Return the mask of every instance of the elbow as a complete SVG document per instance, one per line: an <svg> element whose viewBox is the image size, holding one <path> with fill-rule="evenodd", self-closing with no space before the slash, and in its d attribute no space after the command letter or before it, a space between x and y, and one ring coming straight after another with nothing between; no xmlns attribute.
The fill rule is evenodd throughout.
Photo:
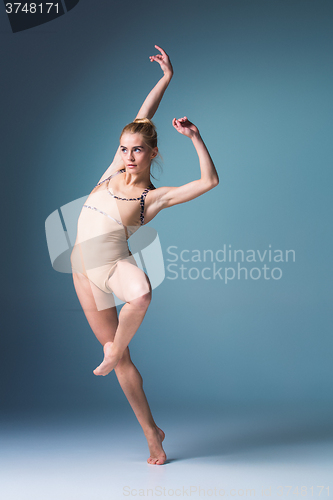
<svg viewBox="0 0 333 500"><path fill-rule="evenodd" d="M218 185L219 183L219 178L217 174L211 181L211 189L212 189Z"/></svg>
<svg viewBox="0 0 333 500"><path fill-rule="evenodd" d="M205 187L204 186L204 190L205 192L210 190L217 186L219 183L219 179L217 175L215 176L210 178L205 180L205 181L202 180L203 183Z"/></svg>

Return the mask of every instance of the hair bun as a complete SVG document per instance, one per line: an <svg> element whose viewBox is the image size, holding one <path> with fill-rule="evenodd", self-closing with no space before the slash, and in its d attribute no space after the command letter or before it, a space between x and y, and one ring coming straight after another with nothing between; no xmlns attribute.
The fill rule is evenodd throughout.
<svg viewBox="0 0 333 500"><path fill-rule="evenodd" d="M150 119L146 118L136 118L134 121L125 126L122 132L120 137L125 133L138 133L142 135L144 140L148 147L152 149L157 146L157 133L156 128L154 124Z"/></svg>
<svg viewBox="0 0 333 500"><path fill-rule="evenodd" d="M154 127L155 127L153 123L150 119L146 118L136 118L133 122L133 123L137 123L148 124Z"/></svg>

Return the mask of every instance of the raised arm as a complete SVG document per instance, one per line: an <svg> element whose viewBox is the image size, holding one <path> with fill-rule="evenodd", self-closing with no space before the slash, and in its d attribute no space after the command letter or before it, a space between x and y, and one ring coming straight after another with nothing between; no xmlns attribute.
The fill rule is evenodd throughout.
<svg viewBox="0 0 333 500"><path fill-rule="evenodd" d="M150 56L150 62L156 61L160 66L163 72L163 77L161 78L150 92L143 103L136 117L137 118L152 118L157 110L165 91L169 84L173 75L173 69L169 58L165 51L160 46L154 45L161 53L154 56ZM123 167L123 163L119 146L111 164L104 173L99 182L103 181L113 173Z"/></svg>
<svg viewBox="0 0 333 500"><path fill-rule="evenodd" d="M154 190L154 197L155 207L160 210L164 208L189 201L203 194L219 184L219 178L213 162L196 126L187 119L187 116L177 120L173 119L173 125L178 132L190 138L196 150L199 159L201 175L200 179L188 183L178 187L161 187Z"/></svg>
<svg viewBox="0 0 333 500"><path fill-rule="evenodd" d="M165 91L169 84L173 75L173 69L169 58L165 51L161 48L156 45L154 46L162 53L154 56L150 56L150 60L151 62L155 61L159 63L164 75L158 82L148 95L145 100L140 109L136 117L137 118L147 118L151 119L154 115L160 103Z"/></svg>

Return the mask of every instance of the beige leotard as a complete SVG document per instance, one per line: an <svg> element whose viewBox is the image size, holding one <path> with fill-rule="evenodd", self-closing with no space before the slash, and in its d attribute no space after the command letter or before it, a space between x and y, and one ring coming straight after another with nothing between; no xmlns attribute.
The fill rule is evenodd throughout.
<svg viewBox="0 0 333 500"><path fill-rule="evenodd" d="M144 224L144 204L146 195L150 189L154 189L153 184L146 188L138 198L124 198L114 195L111 181L114 176L126 172L123 168L95 186L83 206L78 220L77 237L71 256L71 263L73 272L80 272L105 293L113 292L108 285L108 281L115 269L118 261L132 256L127 241L132 234Z"/></svg>

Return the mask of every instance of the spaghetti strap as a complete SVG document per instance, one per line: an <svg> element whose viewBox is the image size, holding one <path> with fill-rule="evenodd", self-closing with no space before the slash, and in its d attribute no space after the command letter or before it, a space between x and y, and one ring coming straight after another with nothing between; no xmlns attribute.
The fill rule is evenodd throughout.
<svg viewBox="0 0 333 500"><path fill-rule="evenodd" d="M150 190L150 188L146 188L143 192L140 198L140 221L142 226L144 223L144 207L145 199L147 194Z"/></svg>
<svg viewBox="0 0 333 500"><path fill-rule="evenodd" d="M116 172L112 174L108 177L102 181L97 184L96 184L95 188L96 187L102 184L107 181L111 180L114 176L120 173L125 171L125 169L121 169Z"/></svg>

